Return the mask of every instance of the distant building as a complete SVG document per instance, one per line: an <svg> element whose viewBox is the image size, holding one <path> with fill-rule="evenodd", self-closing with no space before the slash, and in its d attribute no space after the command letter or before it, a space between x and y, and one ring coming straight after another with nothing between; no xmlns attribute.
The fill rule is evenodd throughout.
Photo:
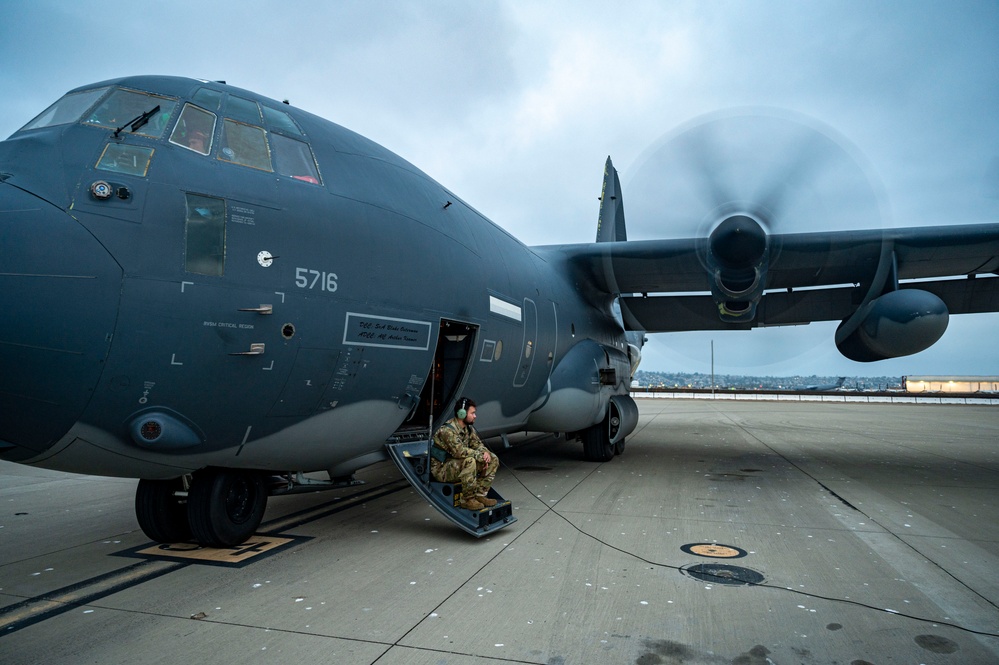
<svg viewBox="0 0 999 665"><path fill-rule="evenodd" d="M918 393L929 392L958 393L999 392L999 376L905 376L902 381L906 392Z"/></svg>

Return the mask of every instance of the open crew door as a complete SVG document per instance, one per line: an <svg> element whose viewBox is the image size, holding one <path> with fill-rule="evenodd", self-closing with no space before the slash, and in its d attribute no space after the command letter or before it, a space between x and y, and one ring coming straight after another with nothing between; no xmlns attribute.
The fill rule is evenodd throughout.
<svg viewBox="0 0 999 665"><path fill-rule="evenodd" d="M477 327L469 324L442 319L431 375L425 383L413 414L385 445L389 455L403 475L424 499L449 520L470 534L480 537L515 522L511 503L503 499L493 488L488 495L498 502L495 506L477 512L456 506L461 493L461 483L439 483L430 478L428 453L433 431L446 420L464 382L475 346Z"/></svg>
<svg viewBox="0 0 999 665"><path fill-rule="evenodd" d="M476 338L477 326L442 318L430 376L425 380L416 404L407 418L390 439L391 442L401 442L406 440L429 439L433 430L451 416L443 417L444 409L455 403L459 397L458 392L466 376Z"/></svg>
<svg viewBox="0 0 999 665"><path fill-rule="evenodd" d="M488 496L497 501L495 506L476 511L463 508L457 505L461 492L461 483L441 483L431 479L429 473L428 452L429 440L385 444L390 456L405 477L424 499L446 518L467 532L477 537L481 537L515 522L517 518L512 515L512 504L491 488Z"/></svg>

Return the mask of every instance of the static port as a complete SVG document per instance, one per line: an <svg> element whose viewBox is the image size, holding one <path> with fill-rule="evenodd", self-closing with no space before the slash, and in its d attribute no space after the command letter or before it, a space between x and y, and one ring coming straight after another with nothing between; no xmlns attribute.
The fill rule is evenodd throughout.
<svg viewBox="0 0 999 665"><path fill-rule="evenodd" d="M290 323L286 323L282 328L282 336L286 339L291 339L295 334L295 329L294 325Z"/></svg>

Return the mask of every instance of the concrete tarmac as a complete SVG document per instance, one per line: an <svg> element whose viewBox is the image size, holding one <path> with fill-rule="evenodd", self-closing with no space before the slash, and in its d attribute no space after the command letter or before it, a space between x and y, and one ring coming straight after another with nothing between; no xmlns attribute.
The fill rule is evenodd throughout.
<svg viewBox="0 0 999 665"><path fill-rule="evenodd" d="M181 549L138 554L150 545L132 515L135 481L76 476L0 463L0 663L235 663L298 662L483 665L489 663L777 664L984 664L999 660L999 408L975 406L642 399L640 423L624 454L603 465L583 462L580 444L543 437L498 453L503 463L495 487L514 503L518 523L478 541L448 523L410 489L390 462L360 472L367 485L333 492L272 498L256 545L220 554L223 564L184 559ZM252 556L283 536L282 548Z"/></svg>

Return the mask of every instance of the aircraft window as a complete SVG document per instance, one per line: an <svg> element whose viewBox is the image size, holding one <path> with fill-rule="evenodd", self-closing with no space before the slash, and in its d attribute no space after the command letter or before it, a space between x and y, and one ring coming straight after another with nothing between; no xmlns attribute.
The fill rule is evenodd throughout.
<svg viewBox="0 0 999 665"><path fill-rule="evenodd" d="M277 134L270 134L273 151L275 170L280 174L314 184L321 184L315 160L310 147L307 143Z"/></svg>
<svg viewBox="0 0 999 665"><path fill-rule="evenodd" d="M236 122L227 118L224 121L221 142L222 147L218 155L218 159L241 165L272 172L270 153L265 132L262 128Z"/></svg>
<svg viewBox="0 0 999 665"><path fill-rule="evenodd" d="M97 169L144 177L146 176L154 149L148 147L114 143L110 143L106 147L96 166Z"/></svg>
<svg viewBox="0 0 999 665"><path fill-rule="evenodd" d="M261 124L261 116L256 102L237 97L230 95L227 103L225 115L245 123L256 124Z"/></svg>
<svg viewBox="0 0 999 665"><path fill-rule="evenodd" d="M186 240L185 271L193 273L214 276L222 276L224 267L225 241L225 200L192 194L186 194L186 223L185 230Z"/></svg>
<svg viewBox="0 0 999 665"><path fill-rule="evenodd" d="M109 88L97 89L68 94L58 100L21 129L20 131L40 128L75 122L79 120L87 109L92 106Z"/></svg>
<svg viewBox="0 0 999 665"><path fill-rule="evenodd" d="M262 107L264 118L269 127L282 132L296 136L300 136L303 134L292 119L287 113L264 106Z"/></svg>
<svg viewBox="0 0 999 665"><path fill-rule="evenodd" d="M206 88L199 88L193 96L193 100L206 108L218 111L221 107L222 93L217 91Z"/></svg>
<svg viewBox="0 0 999 665"><path fill-rule="evenodd" d="M206 156L211 150L216 120L216 115L191 104L186 104L170 137L170 142L195 151Z"/></svg>
<svg viewBox="0 0 999 665"><path fill-rule="evenodd" d="M161 137L177 104L174 100L163 97L121 89L116 89L84 119L84 123L115 129L123 127L157 106L161 109L149 118L147 122L136 129L135 133L151 137Z"/></svg>

